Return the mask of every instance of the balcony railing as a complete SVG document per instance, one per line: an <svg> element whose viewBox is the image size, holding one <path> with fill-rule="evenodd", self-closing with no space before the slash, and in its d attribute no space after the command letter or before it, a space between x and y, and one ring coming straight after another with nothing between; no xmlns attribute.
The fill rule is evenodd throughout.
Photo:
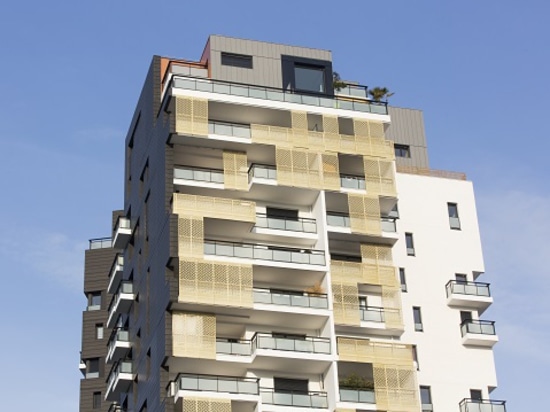
<svg viewBox="0 0 550 412"><path fill-rule="evenodd" d="M119 303L117 302L121 299L121 295L126 294L133 294L133 285L131 281L122 281L117 289L117 290L112 298L108 308L108 312L111 312L111 309Z"/></svg>
<svg viewBox="0 0 550 412"><path fill-rule="evenodd" d="M340 183L342 188L361 190L365 190L366 188L365 182L365 178L360 176L349 175L345 175L341 174L340 177Z"/></svg>
<svg viewBox="0 0 550 412"><path fill-rule="evenodd" d="M104 237L102 238L98 238L90 239L89 242L89 248L90 250L107 248L111 248L112 246L112 241L111 237Z"/></svg>
<svg viewBox="0 0 550 412"><path fill-rule="evenodd" d="M342 227L350 227L351 224L349 215L343 213L333 212L327 212L327 223L329 226ZM383 232L394 233L396 232L396 218L386 217L381 217L381 228Z"/></svg>
<svg viewBox="0 0 550 412"><path fill-rule="evenodd" d="M463 337L467 334L496 335L495 326L495 321L479 320L466 320L461 323L461 332Z"/></svg>
<svg viewBox="0 0 550 412"><path fill-rule="evenodd" d="M335 90L335 94L337 95L341 95L353 97L356 97L364 99L368 99L368 88L367 86L357 85L353 85L349 84L339 90Z"/></svg>
<svg viewBox="0 0 550 412"><path fill-rule="evenodd" d="M354 101L349 97L342 98L316 95L302 94L275 88L269 88L216 80L210 80L188 77L174 75L171 81L172 87L176 88L231 95L260 99L310 105L313 106L334 108L386 115L388 111L386 102L364 101Z"/></svg>
<svg viewBox="0 0 550 412"><path fill-rule="evenodd" d="M208 126L210 134L214 134L228 136L251 139L250 125L245 125L232 123L222 122L209 121Z"/></svg>
<svg viewBox="0 0 550 412"><path fill-rule="evenodd" d="M451 280L446 285L447 296L450 296L452 294L458 294L474 296L487 297L491 297L490 291L489 284L480 282L470 282Z"/></svg>
<svg viewBox="0 0 550 412"><path fill-rule="evenodd" d="M294 219L290 218L269 216L265 214L256 214L256 226L259 227L280 230L300 232L313 233L317 232L316 220L308 218L298 218Z"/></svg>
<svg viewBox="0 0 550 412"><path fill-rule="evenodd" d="M361 320L365 321L378 322L382 323L385 322L384 308L378 307L368 306L370 307L360 307Z"/></svg>
<svg viewBox="0 0 550 412"><path fill-rule="evenodd" d="M253 288L254 303L259 303L280 305L301 307L319 309L327 309L328 305L327 294L320 294L304 292L288 291L279 290L275 291L268 289Z"/></svg>
<svg viewBox="0 0 550 412"><path fill-rule="evenodd" d="M224 184L224 174L223 170L202 168L185 166L176 166L174 170L174 178L177 179L215 183Z"/></svg>
<svg viewBox="0 0 550 412"><path fill-rule="evenodd" d="M250 167L248 172L249 176L249 182L253 178L258 178L272 180L277 180L277 174L276 167L271 165L256 164L252 164Z"/></svg>
<svg viewBox="0 0 550 412"><path fill-rule="evenodd" d="M364 389L360 389L340 387L339 394L340 392L340 402L367 403L372 404L376 403L375 394L374 390Z"/></svg>
<svg viewBox="0 0 550 412"><path fill-rule="evenodd" d="M459 403L460 412L506 412L506 401L498 400L482 400L468 399L464 399Z"/></svg>
<svg viewBox="0 0 550 412"><path fill-rule="evenodd" d="M127 218L122 216L119 216L117 219L114 230L116 232L121 229L131 229L131 224L130 219Z"/></svg>
<svg viewBox="0 0 550 412"><path fill-rule="evenodd" d="M132 361L123 360L119 362L114 365L110 372L108 376L107 383L107 388L112 389L114 383L121 374L132 374L133 370Z"/></svg>
<svg viewBox="0 0 550 412"><path fill-rule="evenodd" d="M130 340L129 332L127 328L119 328L121 329L117 329L113 330L109 339L108 346L108 353L112 352L117 344L117 342L129 342Z"/></svg>
<svg viewBox="0 0 550 412"><path fill-rule="evenodd" d="M217 353L227 354L231 355L248 356L255 352L258 349L264 349L305 353L324 354L331 354L330 339L326 338L305 336L295 337L287 336L283 337L275 336L265 333L255 333L251 340L218 338L216 342L216 349Z"/></svg>
<svg viewBox="0 0 550 412"><path fill-rule="evenodd" d="M316 265L325 265L325 257L323 251L307 249L300 249L282 248L264 245L246 243L228 242L204 240L204 253L207 255L212 255L233 257L274 261L279 262Z"/></svg>
<svg viewBox="0 0 550 412"><path fill-rule="evenodd" d="M275 405L301 407L318 408L328 408L327 395L325 392L312 392L290 391L276 391L270 388L260 388L262 403Z"/></svg>
<svg viewBox="0 0 550 412"><path fill-rule="evenodd" d="M179 374L176 379L179 390L202 391L206 391L237 394L254 395L259 395L259 379L253 378L247 378L220 376L201 375L183 374Z"/></svg>

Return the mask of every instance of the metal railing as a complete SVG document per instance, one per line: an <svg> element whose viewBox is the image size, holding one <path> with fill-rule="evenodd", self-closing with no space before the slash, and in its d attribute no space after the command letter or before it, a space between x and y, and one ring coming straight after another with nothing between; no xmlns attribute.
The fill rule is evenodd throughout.
<svg viewBox="0 0 550 412"><path fill-rule="evenodd" d="M375 394L374 390L368 389L360 389L340 387L339 394L340 392L340 402L367 403L372 404L376 403Z"/></svg>
<svg viewBox="0 0 550 412"><path fill-rule="evenodd" d="M108 345L108 352L110 352L117 342L128 342L130 341L129 330L126 328L114 328L109 338Z"/></svg>
<svg viewBox="0 0 550 412"><path fill-rule="evenodd" d="M250 139L251 137L250 125L237 124L233 123L213 121L209 121L208 124L209 134L215 134L227 136L231 136Z"/></svg>
<svg viewBox="0 0 550 412"><path fill-rule="evenodd" d="M460 326L461 326L461 332L463 337L468 333L473 334L492 335L496 335L495 325L495 321L479 320L473 320L469 319L462 322Z"/></svg>
<svg viewBox="0 0 550 412"><path fill-rule="evenodd" d="M460 412L506 412L506 401L498 400L489 400L467 399L463 399L459 404Z"/></svg>
<svg viewBox="0 0 550 412"><path fill-rule="evenodd" d="M446 284L447 297L451 294L458 294L474 296L487 297L491 297L489 285L491 284L479 282L462 281L452 280Z"/></svg>
<svg viewBox="0 0 550 412"><path fill-rule="evenodd" d="M353 85L349 84L343 87L338 90L335 89L335 95L340 95L360 98L364 99L368 99L368 87L361 85Z"/></svg>
<svg viewBox="0 0 550 412"><path fill-rule="evenodd" d="M395 233L397 231L396 224L396 218L388 217L382 217L381 220L381 228L383 232L391 233Z"/></svg>
<svg viewBox="0 0 550 412"><path fill-rule="evenodd" d="M342 188L355 189L360 190L364 190L366 189L365 178L360 176L351 175L347 175L341 174L340 177L340 183Z"/></svg>
<svg viewBox="0 0 550 412"><path fill-rule="evenodd" d="M281 337L266 333L255 333L250 340L237 339L217 338L216 343L216 353L243 356L249 356L258 349L268 349L282 351L287 351L304 353L327 354L331 353L330 338L312 337L308 336L300 337L291 337L289 336Z"/></svg>
<svg viewBox="0 0 550 412"><path fill-rule="evenodd" d="M427 176L444 178L458 180L467 180L466 173L459 172L422 168L411 166L396 165L396 172L401 173L414 174Z"/></svg>
<svg viewBox="0 0 550 412"><path fill-rule="evenodd" d="M318 265L325 265L325 257L324 252L319 250L305 249L281 248L273 246L247 243L229 242L222 241L204 240L204 253L207 255L212 255L254 259L291 263Z"/></svg>
<svg viewBox="0 0 550 412"><path fill-rule="evenodd" d="M249 182L253 178L258 178L272 180L277 180L277 174L276 167L272 165L256 164L252 164L249 169L248 173L249 177Z"/></svg>
<svg viewBox="0 0 550 412"><path fill-rule="evenodd" d="M179 390L205 391L253 395L259 395L259 379L253 378L245 378L221 376L183 374L179 374L176 379Z"/></svg>
<svg viewBox="0 0 550 412"><path fill-rule="evenodd" d="M174 169L174 178L178 179L216 183L224 184L224 174L223 170L215 169L210 169L194 167L184 166L176 166Z"/></svg>
<svg viewBox="0 0 550 412"><path fill-rule="evenodd" d="M317 232L316 220L309 218L298 218L294 219L290 218L282 217L269 216L265 214L256 214L256 226L258 227L274 229L280 230L302 232L313 233Z"/></svg>
<svg viewBox="0 0 550 412"><path fill-rule="evenodd" d="M271 388L260 388L261 399L263 403L268 404L286 406L288 406L318 408L328 408L327 396L327 392L312 392L290 391L277 391Z"/></svg>
<svg viewBox="0 0 550 412"><path fill-rule="evenodd" d="M340 109L379 114L388 114L387 102L381 102L365 100L355 101L349 97L342 98L329 96L309 94L297 93L276 88L263 87L209 79L205 79L174 75L171 80L172 87L177 88L245 97L260 99L310 105L314 106Z"/></svg>
<svg viewBox="0 0 550 412"><path fill-rule="evenodd" d="M260 303L302 307L320 309L328 309L328 304L327 295L314 293L278 290L275 292L268 289L254 288L253 291L254 303Z"/></svg>
<svg viewBox="0 0 550 412"><path fill-rule="evenodd" d="M131 224L130 219L127 218L123 216L119 216L116 221L114 231L116 232L120 229L131 229Z"/></svg>
<svg viewBox="0 0 550 412"><path fill-rule="evenodd" d="M89 242L89 248L90 250L107 248L111 248L112 246L112 241L111 237L104 237L102 238L98 238L90 239Z"/></svg>
<svg viewBox="0 0 550 412"><path fill-rule="evenodd" d="M121 298L122 293L123 294L133 294L133 285L131 281L122 281L119 285L113 296L111 300L107 311L110 313L113 307L117 305Z"/></svg>
<svg viewBox="0 0 550 412"><path fill-rule="evenodd" d="M386 321L385 320L384 308L371 306L367 307L361 307L360 305L360 310L361 320L374 322L378 322L382 323Z"/></svg>
<svg viewBox="0 0 550 412"><path fill-rule="evenodd" d="M108 389L112 388L113 384L120 374L133 374L133 368L132 361L122 360L115 363L108 375L107 382L107 387Z"/></svg>
<svg viewBox="0 0 550 412"><path fill-rule="evenodd" d="M344 213L332 212L327 212L327 223L329 226L342 227L350 227L351 223L349 215ZM388 217L381 217L381 228L383 232L394 233L396 232L396 218Z"/></svg>

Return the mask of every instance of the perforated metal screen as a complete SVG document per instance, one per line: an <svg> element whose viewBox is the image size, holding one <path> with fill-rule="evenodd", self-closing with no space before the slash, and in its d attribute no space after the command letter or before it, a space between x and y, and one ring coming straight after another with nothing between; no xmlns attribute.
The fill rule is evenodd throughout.
<svg viewBox="0 0 550 412"><path fill-rule="evenodd" d="M243 190L248 190L248 166L246 153L228 151L224 151L223 154L224 178L224 186L226 189Z"/></svg>
<svg viewBox="0 0 550 412"><path fill-rule="evenodd" d="M173 355L179 357L203 358L216 359L216 319L214 315L201 314L181 313L172 313Z"/></svg>
<svg viewBox="0 0 550 412"><path fill-rule="evenodd" d="M175 193L173 196L173 206L172 204L173 213L185 216L216 218L250 222L256 222L256 202L229 199L223 198Z"/></svg>
<svg viewBox="0 0 550 412"><path fill-rule="evenodd" d="M183 399L182 408L182 412L232 412L231 400L227 399L218 399L196 398L191 398L187 397Z"/></svg>
<svg viewBox="0 0 550 412"><path fill-rule="evenodd" d="M200 136L208 136L208 100L204 99L188 97L176 96L175 101L176 133L181 134L188 134Z"/></svg>

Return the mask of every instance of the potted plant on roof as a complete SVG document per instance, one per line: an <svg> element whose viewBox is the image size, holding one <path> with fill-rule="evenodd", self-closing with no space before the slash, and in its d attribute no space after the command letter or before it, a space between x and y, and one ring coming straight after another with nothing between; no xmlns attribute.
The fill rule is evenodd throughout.
<svg viewBox="0 0 550 412"><path fill-rule="evenodd" d="M372 100L376 102L381 102L385 97L385 102L387 103L389 97L393 96L395 94L391 92L385 87L376 87L372 89L369 89L368 93L372 98Z"/></svg>

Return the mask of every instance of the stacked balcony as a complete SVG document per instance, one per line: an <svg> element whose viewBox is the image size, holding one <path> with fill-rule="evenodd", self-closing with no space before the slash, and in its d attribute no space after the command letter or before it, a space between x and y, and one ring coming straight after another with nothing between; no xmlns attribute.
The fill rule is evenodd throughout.
<svg viewBox="0 0 550 412"><path fill-rule="evenodd" d="M245 356L258 355L267 355L269 351L273 351L294 352L306 354L331 355L331 346L330 339L326 338L309 336L297 337L286 336L282 337L275 335L264 333L255 333L251 340L240 340L217 338L217 353L220 354Z"/></svg>
<svg viewBox="0 0 550 412"><path fill-rule="evenodd" d="M131 237L132 233L130 221L129 219L125 217L119 216L115 225L113 243L113 247L117 249L124 249L128 243Z"/></svg>
<svg viewBox="0 0 550 412"><path fill-rule="evenodd" d="M123 360L117 362L112 368L107 379L107 388L105 396L105 400L115 401L119 399L120 394L129 390L135 377L134 375L132 361L128 360Z"/></svg>
<svg viewBox="0 0 550 412"><path fill-rule="evenodd" d="M108 309L108 316L107 327L112 328L120 315L127 313L130 309L135 298L132 282L128 281L121 281L112 299Z"/></svg>
<svg viewBox="0 0 550 412"><path fill-rule="evenodd" d="M277 291L273 291L269 289L261 288L254 288L253 293L254 299L254 303L272 305L277 305L300 308L319 309L328 310L328 300L326 294L297 291L288 290L288 291L277 289Z"/></svg>
<svg viewBox="0 0 550 412"><path fill-rule="evenodd" d="M121 254L117 254L112 265L111 269L109 273L108 293L114 294L118 288L122 279L123 272L124 266L124 256Z"/></svg>
<svg viewBox="0 0 550 412"><path fill-rule="evenodd" d="M498 341L498 337L496 334L495 325L494 321L468 319L462 322L460 326L462 337L462 341L464 345L471 346L493 347Z"/></svg>
<svg viewBox="0 0 550 412"><path fill-rule="evenodd" d="M490 290L490 285L487 283L451 280L446 284L447 304L450 306L462 307L477 310L481 313L493 302Z"/></svg>
<svg viewBox="0 0 550 412"><path fill-rule="evenodd" d="M460 412L506 412L506 401L498 400L469 399L464 399L459 403Z"/></svg>
<svg viewBox="0 0 550 412"><path fill-rule="evenodd" d="M306 392L298 391L280 391L270 388L260 388L261 399L263 404L282 406L286 406L296 408L305 408L324 409L328 408L327 393L318 391L310 391Z"/></svg>
<svg viewBox="0 0 550 412"><path fill-rule="evenodd" d="M123 358L127 355L131 347L129 332L128 328L115 328L111 334L108 343L108 350L106 360L107 363L110 363L118 361Z"/></svg>
<svg viewBox="0 0 550 412"><path fill-rule="evenodd" d="M176 402L179 398L187 396L200 397L207 397L217 393L217 397L244 402L249 402L258 403L259 399L259 379L255 378L227 376L220 376L182 373L178 375L174 382L170 384L170 395L174 397Z"/></svg>

